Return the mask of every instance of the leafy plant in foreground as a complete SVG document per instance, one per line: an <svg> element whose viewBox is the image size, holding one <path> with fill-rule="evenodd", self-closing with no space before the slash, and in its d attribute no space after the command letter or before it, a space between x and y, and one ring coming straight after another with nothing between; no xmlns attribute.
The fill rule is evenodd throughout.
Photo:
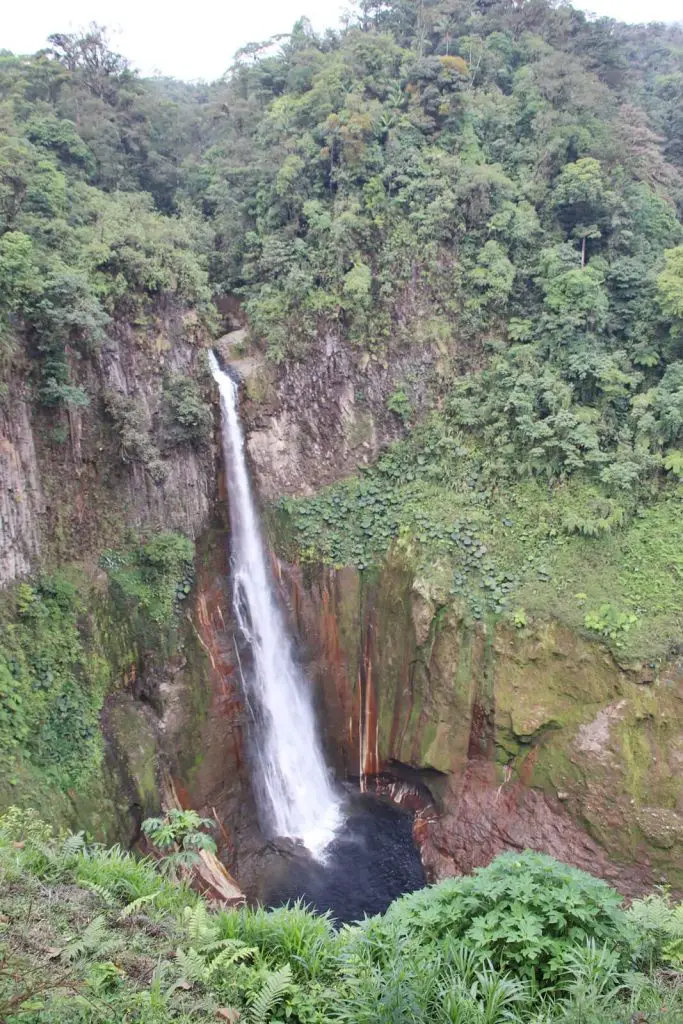
<svg viewBox="0 0 683 1024"><path fill-rule="evenodd" d="M172 808L162 818L147 818L142 825L142 830L154 846L158 847L162 854L161 866L163 871L174 875L190 869L198 862L200 849L216 854L216 843L206 830L215 827L211 819L201 818L193 809L183 810Z"/></svg>
<svg viewBox="0 0 683 1024"><path fill-rule="evenodd" d="M381 934L388 925L396 927L399 934L437 943L457 939L474 949L498 971L510 971L542 988L552 986L561 989L565 983L567 949L584 945L589 939L600 944L607 943L624 954L626 949L620 915L621 897L604 882L544 855L527 851L520 855L509 853L500 856L486 868L477 869L472 876L447 880L436 886L402 897L391 906L383 919L373 919L368 926L373 934Z"/></svg>

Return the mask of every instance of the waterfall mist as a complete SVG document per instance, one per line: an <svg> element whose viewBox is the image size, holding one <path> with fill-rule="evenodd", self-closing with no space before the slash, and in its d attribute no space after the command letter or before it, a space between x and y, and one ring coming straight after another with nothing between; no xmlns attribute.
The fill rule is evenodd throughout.
<svg viewBox="0 0 683 1024"><path fill-rule="evenodd" d="M221 370L214 353L209 353L210 366L220 391L222 418L222 440L228 483L228 495L232 537L233 603L238 626L251 651L251 663L244 675L244 685L252 720L253 743L255 754L255 792L266 830L272 835L301 839L311 852L320 855L331 840L342 819L340 799L330 779L321 746L307 683L293 656L291 640L273 590L249 480L238 408L238 390L230 376Z"/></svg>

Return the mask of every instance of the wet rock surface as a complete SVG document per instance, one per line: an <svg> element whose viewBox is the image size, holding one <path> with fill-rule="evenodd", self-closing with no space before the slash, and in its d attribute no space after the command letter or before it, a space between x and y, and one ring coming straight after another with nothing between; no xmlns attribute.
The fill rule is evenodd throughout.
<svg viewBox="0 0 683 1024"><path fill-rule="evenodd" d="M520 782L498 783L491 765L484 762L473 762L468 767L463 779L453 780L443 804L443 813L418 822L418 836L427 875L434 880L471 872L477 867L487 866L500 852L530 849L548 854L605 879L629 897L638 895L651 886L655 880L648 863L618 864L612 862L604 849L580 825L573 821L558 799Z"/></svg>

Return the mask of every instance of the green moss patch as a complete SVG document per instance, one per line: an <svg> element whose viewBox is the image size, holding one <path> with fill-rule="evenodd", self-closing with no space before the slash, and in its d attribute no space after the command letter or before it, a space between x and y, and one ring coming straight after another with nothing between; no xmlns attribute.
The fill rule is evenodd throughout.
<svg viewBox="0 0 683 1024"><path fill-rule="evenodd" d="M108 574L105 589L79 566L72 566L57 574L21 582L3 593L0 603L0 775L0 805L6 805L26 794L54 820L71 820L67 807L80 799L103 803L104 747L99 719L105 698L143 655L168 657L179 643L176 631L177 613L193 584L193 545L186 537L164 532L131 549L106 553L101 557Z"/></svg>

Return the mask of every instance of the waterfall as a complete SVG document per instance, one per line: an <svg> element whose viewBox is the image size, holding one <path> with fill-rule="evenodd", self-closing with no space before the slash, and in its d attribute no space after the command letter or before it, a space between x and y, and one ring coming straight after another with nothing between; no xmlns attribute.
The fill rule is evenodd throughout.
<svg viewBox="0 0 683 1024"><path fill-rule="evenodd" d="M222 418L222 441L227 474L229 506L232 535L233 590L234 612L240 629L251 650L252 663L244 679L246 695L254 719L255 785L258 802L268 830L272 835L299 838L315 854L321 854L333 836L341 819L340 802L332 785L322 751L306 681L295 661L291 640L273 591L250 485L237 406L237 387L229 375L222 371L213 352L208 353L211 369L220 391Z"/></svg>

